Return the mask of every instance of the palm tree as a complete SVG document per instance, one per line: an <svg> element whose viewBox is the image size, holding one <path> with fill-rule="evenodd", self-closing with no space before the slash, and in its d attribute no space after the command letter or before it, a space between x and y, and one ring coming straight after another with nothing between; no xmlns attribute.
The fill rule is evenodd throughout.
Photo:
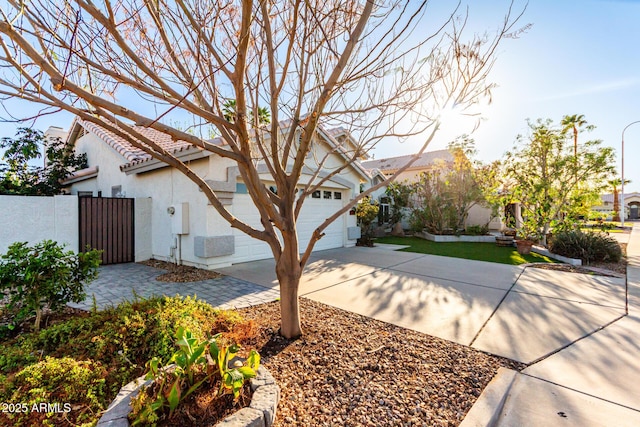
<svg viewBox="0 0 640 427"><path fill-rule="evenodd" d="M567 131L567 130L571 129L573 133L574 141L574 158L577 159L577 154L578 138L579 130L584 126L588 124L583 114L575 115L566 115L562 118L561 125L563 126L563 130ZM593 126L587 126L586 129L589 130L593 129Z"/></svg>
<svg viewBox="0 0 640 427"><path fill-rule="evenodd" d="M622 182L621 178L617 178L612 180L608 181L608 184L612 186L613 190L613 195L614 199L613 201L614 207L613 205L614 214L612 220L615 221L620 221L620 212L618 187L621 186ZM625 179L625 185L632 181Z"/></svg>

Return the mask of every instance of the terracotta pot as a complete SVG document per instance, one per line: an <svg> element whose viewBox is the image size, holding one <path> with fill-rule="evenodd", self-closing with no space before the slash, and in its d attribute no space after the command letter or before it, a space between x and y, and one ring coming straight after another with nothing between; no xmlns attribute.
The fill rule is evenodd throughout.
<svg viewBox="0 0 640 427"><path fill-rule="evenodd" d="M533 243L532 241L528 240L516 240L515 243L516 241L517 252L522 255L525 255L530 254Z"/></svg>

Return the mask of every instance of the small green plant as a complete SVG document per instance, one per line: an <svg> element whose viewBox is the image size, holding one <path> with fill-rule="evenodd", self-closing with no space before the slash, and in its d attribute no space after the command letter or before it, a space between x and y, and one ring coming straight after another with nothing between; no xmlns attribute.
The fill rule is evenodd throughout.
<svg viewBox="0 0 640 427"><path fill-rule="evenodd" d="M555 253L564 256L580 259L587 264L600 261L609 262L616 262L620 261L622 254L620 246L616 240L602 233L574 231L561 232L553 236L550 246L550 250Z"/></svg>
<svg viewBox="0 0 640 427"><path fill-rule="evenodd" d="M220 396L230 392L234 394L234 401L238 400L246 380L255 377L260 361L260 356L254 349L250 352L246 365L236 357L240 348L235 343L229 346L219 345L220 333L207 341L199 341L191 332L179 327L176 333L176 344L179 348L170 359L170 365L161 368L161 359L155 356L147 364L148 372L145 378L154 380L152 385L132 400L132 413L133 425L154 425L168 409L168 417L172 416L179 405L192 394L198 390L207 382L216 381L220 383L218 394Z"/></svg>
<svg viewBox="0 0 640 427"><path fill-rule="evenodd" d="M212 358L217 366L221 380L221 384L219 394L223 394L225 390L233 393L235 401L239 398L239 394L246 380L255 377L260 363L260 356L255 350L251 350L247 362L247 367L236 356L239 350L238 346L234 344L230 346L219 346L217 342L217 336L210 343L209 351ZM232 361L232 366L229 366Z"/></svg>
<svg viewBox="0 0 640 427"><path fill-rule="evenodd" d="M373 243L371 239L371 225L377 217L379 210L379 203L368 196L362 199L356 206L355 210L357 219L362 231L362 236L359 240L359 244L366 246L373 246Z"/></svg>
<svg viewBox="0 0 640 427"><path fill-rule="evenodd" d="M64 247L51 240L45 240L31 247L25 242L17 242L11 245L6 253L0 257L0 298L8 298L8 303L3 309L10 318L8 329L12 329L30 316L35 314L34 330L39 331L44 310L48 309L54 311L63 307L69 302L82 302L86 296L84 286L97 277L97 269L100 262L100 251L93 250L83 253L75 253L71 251L64 251Z"/></svg>
<svg viewBox="0 0 640 427"><path fill-rule="evenodd" d="M4 402L18 402L29 410L11 414L4 414L8 419L0 419L0 425L9 420L11 425L55 425L49 418L52 413L70 414L73 410L74 419L79 423L92 421L96 413L102 411L108 404L105 382L106 370L99 362L89 361L79 361L69 357L57 358L47 356L41 361L26 367L19 371L14 375L8 377L0 391L0 400ZM36 405L39 409L43 403L47 410L40 412L31 410Z"/></svg>
<svg viewBox="0 0 640 427"><path fill-rule="evenodd" d="M479 236L485 235L487 234L489 230L488 226L484 225L471 225L466 227L465 232L466 235Z"/></svg>

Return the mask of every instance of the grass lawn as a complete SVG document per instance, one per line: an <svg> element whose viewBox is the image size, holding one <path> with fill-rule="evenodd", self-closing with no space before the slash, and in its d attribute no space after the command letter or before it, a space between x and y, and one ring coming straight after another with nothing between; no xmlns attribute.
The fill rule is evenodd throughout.
<svg viewBox="0 0 640 427"><path fill-rule="evenodd" d="M452 243L438 243L414 237L399 237L387 236L374 240L378 243L405 245L409 245L409 247L401 250L403 251L436 255L459 258L515 265L526 263L540 262L553 263L557 261L542 255L532 253L528 255L520 255L515 248L507 247L500 247L493 243L454 242Z"/></svg>
<svg viewBox="0 0 640 427"><path fill-rule="evenodd" d="M616 233L623 233L628 234L629 230L622 229L618 228L616 228L605 230L600 229L602 228L597 227L593 226L595 227L582 227L579 229L583 232L595 232Z"/></svg>

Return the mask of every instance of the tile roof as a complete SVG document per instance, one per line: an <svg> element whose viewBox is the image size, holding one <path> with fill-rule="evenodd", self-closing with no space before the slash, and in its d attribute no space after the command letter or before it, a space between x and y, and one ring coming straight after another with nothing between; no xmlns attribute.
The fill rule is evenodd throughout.
<svg viewBox="0 0 640 427"><path fill-rule="evenodd" d="M123 138L104 128L94 123L79 119L78 122L83 128L99 137L124 157L129 163L123 167L130 166L152 160L152 156L140 149L134 146L129 142ZM147 128L139 126L134 126L135 130L156 143L165 150L171 153L177 153L193 147L191 143L181 140L176 141L169 135L151 128Z"/></svg>
<svg viewBox="0 0 640 427"><path fill-rule="evenodd" d="M132 145L130 142L97 124L77 118L77 123L86 130L97 136L123 156L129 163L120 166L121 170L153 160L152 156L140 149ZM151 128L147 128L139 126L134 126L135 130L153 141L170 153L175 154L189 150L202 150L190 143L182 140L176 141L169 135ZM333 129L325 130L322 126L318 126L318 130L325 133L328 138L325 138L329 144L338 148L338 153L346 159L348 156L341 144L336 141L332 134L345 132L341 127L337 132ZM368 171L362 167L360 163L356 161L353 165L359 172L368 177ZM286 129L292 125L293 121L289 119L280 122L280 129ZM218 137L207 142L218 145L225 145L222 138Z"/></svg>
<svg viewBox="0 0 640 427"><path fill-rule="evenodd" d="M362 162L363 167L370 170L377 169L386 173L390 171L394 171L402 167L410 160L413 155L406 155L402 156L366 161ZM455 160L452 154L448 149L444 149L423 153L412 165L410 169L413 169L427 167L432 165L439 160L449 162Z"/></svg>

